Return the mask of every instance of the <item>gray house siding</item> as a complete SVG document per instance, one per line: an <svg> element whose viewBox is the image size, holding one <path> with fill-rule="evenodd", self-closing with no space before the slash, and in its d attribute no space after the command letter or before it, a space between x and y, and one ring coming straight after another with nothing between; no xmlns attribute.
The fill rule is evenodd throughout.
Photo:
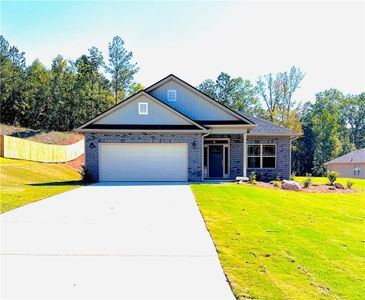
<svg viewBox="0 0 365 300"><path fill-rule="evenodd" d="M188 143L188 181L197 182L202 180L202 135L195 133L116 133L85 133L85 152L86 158L85 166L91 177L91 181L99 181L99 143Z"/></svg>
<svg viewBox="0 0 365 300"><path fill-rule="evenodd" d="M226 112L222 110L222 109L211 103L172 80L171 80L163 85L151 91L150 94L164 102L168 105L183 113L185 115L194 120L237 120L237 118ZM176 90L176 94L177 98L176 102L171 102L167 100L167 90Z"/></svg>
<svg viewBox="0 0 365 300"><path fill-rule="evenodd" d="M248 176L253 170L257 174L259 179L264 180L272 180L274 176L278 175L279 176L285 179L289 179L290 171L291 160L290 162L291 141L289 137L269 137L271 136L263 137L265 136L259 137L247 136L247 144L276 144L277 150L276 148L277 153L276 158L276 169L247 169Z"/></svg>
<svg viewBox="0 0 365 300"><path fill-rule="evenodd" d="M94 123L97 124L148 124L171 125L189 125L190 123L174 113L152 100L151 100L144 96L142 96L124 106L123 109L119 109L116 111ZM140 102L148 103L148 115L139 115L138 110L138 106Z"/></svg>

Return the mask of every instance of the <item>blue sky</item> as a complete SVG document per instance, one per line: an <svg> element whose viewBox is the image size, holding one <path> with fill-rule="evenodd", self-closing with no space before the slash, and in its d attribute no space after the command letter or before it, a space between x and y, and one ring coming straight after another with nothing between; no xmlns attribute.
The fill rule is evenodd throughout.
<svg viewBox="0 0 365 300"><path fill-rule="evenodd" d="M25 52L28 64L37 57L48 66L56 55L60 54L67 58L74 59L83 54L92 46L100 48L106 57L108 44L115 35L120 35L125 41L126 47L133 51L134 57L140 68L136 80L147 86L167 75L173 73L194 85L207 78L214 78L222 71L255 81L259 75L287 70L292 65L299 66L307 74L297 95L297 100L313 100L315 92L334 87L346 93L358 93L365 90L365 58L364 2L311 2L274 2L146 2L92 1L77 2L65 1L19 2L1 1L1 32L9 42Z"/></svg>

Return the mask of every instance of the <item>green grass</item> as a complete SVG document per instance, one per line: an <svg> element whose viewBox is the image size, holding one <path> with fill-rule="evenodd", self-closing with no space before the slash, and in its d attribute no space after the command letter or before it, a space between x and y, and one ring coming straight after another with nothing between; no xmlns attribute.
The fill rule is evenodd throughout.
<svg viewBox="0 0 365 300"><path fill-rule="evenodd" d="M337 178L336 182L342 183L346 188L346 185L347 181L352 181L354 184L352 188L357 189L361 189L365 190L365 180L363 179L343 178ZM312 177L312 183L325 184L329 183L327 177ZM297 177L296 176L295 181L299 182L303 182L305 178L306 177Z"/></svg>
<svg viewBox="0 0 365 300"><path fill-rule="evenodd" d="M365 291L365 192L344 194L322 193L301 193L235 184L203 184L191 186L207 226L216 246L221 263L237 298L244 299L364 299ZM364 186L364 182L357 182L359 186Z"/></svg>
<svg viewBox="0 0 365 300"><path fill-rule="evenodd" d="M42 199L60 193L76 188L80 185L80 177L79 173L70 167L62 164L49 164L33 162L21 160L16 160L0 158L0 212L2 213L16 208Z"/></svg>

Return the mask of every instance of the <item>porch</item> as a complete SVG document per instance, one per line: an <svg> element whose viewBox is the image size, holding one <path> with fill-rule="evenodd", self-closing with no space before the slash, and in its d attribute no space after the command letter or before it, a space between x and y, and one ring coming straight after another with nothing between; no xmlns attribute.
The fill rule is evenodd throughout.
<svg viewBox="0 0 365 300"><path fill-rule="evenodd" d="M203 143L203 180L235 180L236 177L241 176L246 176L247 165L244 159L245 155L244 151L247 139L245 134L217 134L213 135L210 135L204 138Z"/></svg>

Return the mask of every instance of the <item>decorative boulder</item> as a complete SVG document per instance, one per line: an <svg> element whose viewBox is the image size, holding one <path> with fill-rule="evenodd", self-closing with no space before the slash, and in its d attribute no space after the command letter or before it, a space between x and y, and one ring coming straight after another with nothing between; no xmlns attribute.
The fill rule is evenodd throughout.
<svg viewBox="0 0 365 300"><path fill-rule="evenodd" d="M247 177L236 177L236 181L241 182L248 182L249 180L249 178Z"/></svg>
<svg viewBox="0 0 365 300"><path fill-rule="evenodd" d="M301 185L297 182L290 180L283 180L283 181L281 185L282 188L286 190L299 191L301 187Z"/></svg>
<svg viewBox="0 0 365 300"><path fill-rule="evenodd" d="M337 182L334 184L335 188L340 189L344 189L345 188L343 184Z"/></svg>

